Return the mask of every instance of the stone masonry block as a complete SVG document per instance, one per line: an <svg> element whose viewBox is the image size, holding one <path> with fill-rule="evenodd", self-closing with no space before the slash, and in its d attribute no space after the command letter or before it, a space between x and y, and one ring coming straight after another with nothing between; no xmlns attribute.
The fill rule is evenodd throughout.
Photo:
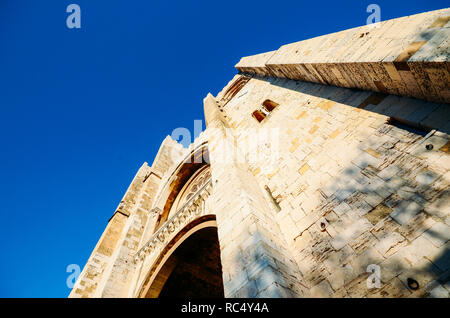
<svg viewBox="0 0 450 318"><path fill-rule="evenodd" d="M406 240L403 236L396 232L390 232L392 233L388 233L383 237L381 238L379 242L375 245L375 249L382 255L386 257L390 256L396 252L401 248L407 244Z"/></svg>
<svg viewBox="0 0 450 318"><path fill-rule="evenodd" d="M372 210L365 215L366 218L374 225L381 221L389 215L392 211L392 209L383 204L379 204Z"/></svg>
<svg viewBox="0 0 450 318"><path fill-rule="evenodd" d="M337 235L331 242L332 246L337 250L339 250L340 249L353 240L363 233L365 231L369 230L372 225L364 218L362 218L357 221L356 221L348 228Z"/></svg>
<svg viewBox="0 0 450 318"><path fill-rule="evenodd" d="M329 283L325 280L323 280L323 281L316 285L310 289L310 294L309 296L313 298L318 298L331 297L331 296L334 292Z"/></svg>
<svg viewBox="0 0 450 318"><path fill-rule="evenodd" d="M398 206L394 208L393 212L389 215L400 224L403 225L407 224L412 218L422 210L422 206L417 203L413 201L412 202L408 201L402 201Z"/></svg>
<svg viewBox="0 0 450 318"><path fill-rule="evenodd" d="M409 264L414 265L423 260L423 258L433 256L438 254L439 250L438 248L434 246L431 242L422 235L415 239L412 243L401 250L398 254L405 259L406 259Z"/></svg>
<svg viewBox="0 0 450 318"><path fill-rule="evenodd" d="M449 226L445 224L440 222L436 222L432 227L425 231L424 236L430 241L437 247L440 247L446 243L450 240L450 228Z"/></svg>

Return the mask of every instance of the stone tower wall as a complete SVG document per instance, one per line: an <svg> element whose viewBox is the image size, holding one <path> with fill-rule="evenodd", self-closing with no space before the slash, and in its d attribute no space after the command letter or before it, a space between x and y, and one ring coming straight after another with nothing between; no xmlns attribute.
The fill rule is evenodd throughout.
<svg viewBox="0 0 450 318"><path fill-rule="evenodd" d="M264 158L247 162L261 189L268 188L281 210L273 213L273 218L277 221L301 273L299 279L305 287L304 296L338 297L351 296L409 296L413 294L405 281L410 277L418 281L421 289L414 294L439 293L449 292L441 285L447 281L449 266L450 210L449 189L450 175L449 136L446 131L428 129L425 137L410 131L403 126L388 124L390 117L413 124L423 123L428 127L445 127L449 120L450 108L449 104L438 104L414 99L282 79L255 76L229 101L220 109L230 123L240 149L247 152L244 156L249 159L255 154L255 144L261 152L269 151L277 160ZM369 264L380 265L382 283L380 288L368 290L366 282L369 275L366 271ZM258 122L252 115L268 99L279 104L262 122ZM428 144L433 144L433 150L425 150ZM445 113L436 124L438 113ZM258 132L268 130L269 136Z"/></svg>

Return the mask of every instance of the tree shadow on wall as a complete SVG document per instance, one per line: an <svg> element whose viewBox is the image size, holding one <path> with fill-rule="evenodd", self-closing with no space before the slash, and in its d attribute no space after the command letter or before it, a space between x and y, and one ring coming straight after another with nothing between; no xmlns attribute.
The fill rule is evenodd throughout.
<svg viewBox="0 0 450 318"><path fill-rule="evenodd" d="M300 268L302 284L306 286L304 296L319 297L335 296L340 297L448 297L448 291L442 285L448 286L450 267L449 231L446 221L450 199L449 185L444 176L445 171L436 163L432 164L416 156L414 150L426 144L420 144L424 136L387 123L372 127L373 135L357 144L358 155L342 161L338 158L330 158L331 165L338 167L337 177L317 189L322 199L318 207L306 213L315 220L295 239L306 241L294 253ZM393 109L373 106L382 105L385 96L362 91L287 80L270 79L272 84L308 95L312 95L350 106L401 118L404 108ZM381 284L372 288L368 288L368 279L376 281L376 273L367 270L371 263L380 267ZM389 96L405 101L421 106L424 102L403 97ZM416 118L424 112L416 108ZM436 108L438 104L426 103L427 106ZM435 149L440 156L445 152ZM320 171L320 166L311 168Z"/></svg>

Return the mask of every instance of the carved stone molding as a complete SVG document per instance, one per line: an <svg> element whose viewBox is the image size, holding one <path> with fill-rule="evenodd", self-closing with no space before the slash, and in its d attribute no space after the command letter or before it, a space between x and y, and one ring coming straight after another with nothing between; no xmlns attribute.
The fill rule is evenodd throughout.
<svg viewBox="0 0 450 318"><path fill-rule="evenodd" d="M156 252L162 250L179 231L193 220L202 216L207 213L205 206L206 201L212 192L212 187L211 178L208 181L204 183L192 197L184 203L182 207L171 217L153 234L149 240L136 254L134 258L134 263L137 264L144 261L148 257L153 257ZM157 215L161 212L159 208L155 208L150 211L152 215Z"/></svg>

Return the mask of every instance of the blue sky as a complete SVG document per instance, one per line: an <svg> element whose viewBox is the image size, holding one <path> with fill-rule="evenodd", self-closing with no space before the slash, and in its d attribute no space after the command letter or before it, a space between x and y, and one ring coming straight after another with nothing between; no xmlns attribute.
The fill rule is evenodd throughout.
<svg viewBox="0 0 450 318"><path fill-rule="evenodd" d="M202 100L209 91L216 95L236 72L233 66L244 56L276 49L281 45L365 24L367 4L376 3L381 7L381 20L388 19L446 7L447 1L388 0L354 1L244 1L167 1L143 0L139 1L61 0L0 0L0 186L1 212L0 297L66 297L70 291L66 284L66 268L70 263L83 266L137 170L145 160L151 164L162 140L176 127L185 127L193 131L194 119L203 119ZM66 28L66 7L72 3L80 4L82 12L82 28L77 30Z"/></svg>

